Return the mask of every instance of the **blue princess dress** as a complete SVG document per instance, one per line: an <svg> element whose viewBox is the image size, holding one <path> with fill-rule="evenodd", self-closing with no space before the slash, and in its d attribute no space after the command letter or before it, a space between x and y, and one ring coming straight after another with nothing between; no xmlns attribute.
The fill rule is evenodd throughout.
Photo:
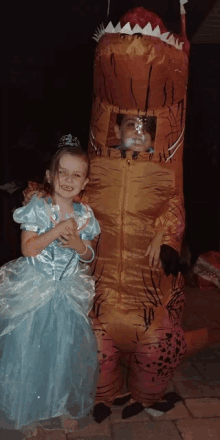
<svg viewBox="0 0 220 440"><path fill-rule="evenodd" d="M0 429L21 429L36 422L47 429L62 428L60 415L68 414L75 419L83 421L93 407L97 375L97 347L88 316L94 294L94 281L89 274L89 267L79 261L79 257L75 251L59 246L59 241L55 240L36 257L23 257L5 264L0 270ZM14 211L14 220L21 225L21 229L36 232L40 235L53 227L52 219L59 221L59 206L52 205L51 201L34 197L28 205ZM100 233L99 225L90 207L79 203L74 203L74 217L77 222L80 238L90 240Z"/></svg>

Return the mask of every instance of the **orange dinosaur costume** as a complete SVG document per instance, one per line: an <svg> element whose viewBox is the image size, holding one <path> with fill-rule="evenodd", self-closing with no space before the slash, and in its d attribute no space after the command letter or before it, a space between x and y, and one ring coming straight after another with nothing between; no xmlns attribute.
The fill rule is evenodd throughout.
<svg viewBox="0 0 220 440"><path fill-rule="evenodd" d="M91 316L99 347L100 371L97 394L97 402L106 402L109 406L120 391L123 383L120 368L121 353L126 353L129 358L128 388L133 399L148 406L161 398L175 369L186 352L186 342L180 324L184 303L182 274L166 276L163 269L151 269L145 253L152 238L157 230L163 229L163 243L180 252L184 228L184 218L182 154L184 135L187 79L188 75L188 44L184 30L184 16L182 16L183 30L182 36L175 36L166 31L160 18L142 8L137 8L125 15L116 29L110 23L97 37L98 43L95 56L94 71L94 99L92 112L89 151L91 162L90 184L87 191L87 195L101 226L101 236L97 246L94 270L97 281L95 301ZM142 136L153 117L156 122L156 132L151 136L152 148L135 152L131 145L135 136L131 137L127 147L117 146L119 129L118 115L123 115L130 126L134 119L133 129Z"/></svg>

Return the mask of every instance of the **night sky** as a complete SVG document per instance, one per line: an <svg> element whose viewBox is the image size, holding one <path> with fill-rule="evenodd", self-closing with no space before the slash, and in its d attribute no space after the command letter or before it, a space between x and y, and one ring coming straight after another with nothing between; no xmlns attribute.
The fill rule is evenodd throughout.
<svg viewBox="0 0 220 440"><path fill-rule="evenodd" d="M107 0L66 0L62 2L43 1L33 2L25 0L21 1L9 0L2 8L3 31L2 36L3 46L1 72L1 78L8 95L3 98L8 101L8 128L9 138L8 143L17 142L17 137L21 135L27 125L34 124L34 128L39 134L42 142L42 135L47 142L53 142L54 130L60 130L64 132L70 131L79 136L82 142L87 144L87 140L92 97L92 77L95 42L92 37L98 25L112 21L116 25L123 13L135 6L145 6L159 14L169 30L179 32L180 24L179 0L110 0L110 15L107 19ZM209 0L190 0L186 6L187 12L187 37L191 38L214 2Z"/></svg>

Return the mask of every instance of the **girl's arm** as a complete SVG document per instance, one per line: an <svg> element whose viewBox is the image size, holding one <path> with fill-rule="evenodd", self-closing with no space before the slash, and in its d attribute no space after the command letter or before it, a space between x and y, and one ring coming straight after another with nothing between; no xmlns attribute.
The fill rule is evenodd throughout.
<svg viewBox="0 0 220 440"><path fill-rule="evenodd" d="M82 261L89 262L93 260L95 254L93 249L92 242L88 240L82 240L80 239L83 246L84 246L83 253L78 251L75 249L79 256Z"/></svg>
<svg viewBox="0 0 220 440"><path fill-rule="evenodd" d="M60 246L64 248L69 248L75 250L79 256L81 261L89 262L93 260L94 256L94 250L93 252L92 242L88 240L83 240L78 236L73 238L73 237L69 240L63 240L61 237L60 240L62 243Z"/></svg>
<svg viewBox="0 0 220 440"><path fill-rule="evenodd" d="M70 234L70 236L65 235L64 233L62 237L60 237L61 245L64 248L70 248L76 251L82 261L91 261L94 257L94 253L92 245L92 242L88 240L82 240L78 234L77 231L71 233L70 229L68 228L67 228Z"/></svg>
<svg viewBox="0 0 220 440"><path fill-rule="evenodd" d="M21 240L21 250L22 254L26 257L30 256L35 257L40 253L53 241L58 238L56 229L55 228L51 230L42 234L43 235L39 235L35 232L29 231L22 231Z"/></svg>
<svg viewBox="0 0 220 440"><path fill-rule="evenodd" d="M28 257L29 256L36 257L40 253L52 242L58 238L60 238L64 235L70 237L68 230L72 232L76 226L74 219L69 219L59 223L51 230L39 235L35 232L29 231L22 231L21 242L21 250L23 255Z"/></svg>

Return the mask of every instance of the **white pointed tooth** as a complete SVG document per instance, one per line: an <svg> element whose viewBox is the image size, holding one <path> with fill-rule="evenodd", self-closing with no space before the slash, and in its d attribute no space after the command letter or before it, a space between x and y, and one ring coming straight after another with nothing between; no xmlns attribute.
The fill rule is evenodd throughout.
<svg viewBox="0 0 220 440"><path fill-rule="evenodd" d="M120 21L116 26L114 30L114 33L120 33L121 31L121 26Z"/></svg>
<svg viewBox="0 0 220 440"><path fill-rule="evenodd" d="M133 34L138 33L144 34L143 33L143 29L137 24L136 24L133 29Z"/></svg>
<svg viewBox="0 0 220 440"><path fill-rule="evenodd" d="M159 37L160 39L161 33L159 25L158 24L152 32L152 35L156 37Z"/></svg>
<svg viewBox="0 0 220 440"><path fill-rule="evenodd" d="M178 50L179 46L179 40L177 38L175 41L175 46Z"/></svg>
<svg viewBox="0 0 220 440"><path fill-rule="evenodd" d="M148 23L147 24L144 28L143 31L144 36L145 35L152 35L152 27L150 22Z"/></svg>
<svg viewBox="0 0 220 440"><path fill-rule="evenodd" d="M186 12L184 7L185 6L181 5L180 10L181 15L185 15Z"/></svg>
<svg viewBox="0 0 220 440"><path fill-rule="evenodd" d="M103 23L97 28L97 29L95 33L92 38L97 42L99 41L103 34L104 36L105 32L105 31Z"/></svg>
<svg viewBox="0 0 220 440"><path fill-rule="evenodd" d="M173 35L171 35L167 41L168 44L175 46L175 39Z"/></svg>
<svg viewBox="0 0 220 440"><path fill-rule="evenodd" d="M183 42L179 42L179 38L178 40L177 38L175 46L178 50L182 50L182 47L184 43Z"/></svg>
<svg viewBox="0 0 220 440"><path fill-rule="evenodd" d="M108 33L114 33L114 27L112 23L113 22L109 22L109 23L105 29L105 32Z"/></svg>
<svg viewBox="0 0 220 440"><path fill-rule="evenodd" d="M185 14L186 12L185 11L184 4L185 4L189 1L187 0L180 0L180 4L181 8L180 7L181 11L181 14Z"/></svg>
<svg viewBox="0 0 220 440"><path fill-rule="evenodd" d="M127 34L131 34L131 36L133 32L132 32L129 21L121 30L120 32L123 33Z"/></svg>
<svg viewBox="0 0 220 440"><path fill-rule="evenodd" d="M168 38L168 34L169 36L170 32L165 32L167 33L163 33L161 36L161 39L166 42Z"/></svg>

